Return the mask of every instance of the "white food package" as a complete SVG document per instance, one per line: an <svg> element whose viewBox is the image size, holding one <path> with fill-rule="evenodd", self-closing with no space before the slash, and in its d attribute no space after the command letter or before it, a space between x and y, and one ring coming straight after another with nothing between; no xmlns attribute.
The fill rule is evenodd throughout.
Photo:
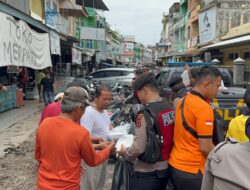
<svg viewBox="0 0 250 190"><path fill-rule="evenodd" d="M122 143L125 147L126 148L130 147L133 143L134 135L128 134L126 135L124 135L120 137L116 143L115 148L117 149L115 150L119 152L121 148Z"/></svg>
<svg viewBox="0 0 250 190"><path fill-rule="evenodd" d="M123 124L125 125L120 125L116 127L115 127L110 131L109 135L111 139L112 140L116 140L120 138L121 136L129 134L128 133L128 129L129 131L130 124Z"/></svg>

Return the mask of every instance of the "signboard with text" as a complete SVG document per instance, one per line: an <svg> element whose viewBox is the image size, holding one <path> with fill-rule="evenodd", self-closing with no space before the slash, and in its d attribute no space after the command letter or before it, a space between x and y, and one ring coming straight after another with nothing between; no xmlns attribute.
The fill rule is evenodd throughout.
<svg viewBox="0 0 250 190"><path fill-rule="evenodd" d="M18 21L11 16L4 13L0 12L0 22L2 27L0 27L0 67L12 65L17 66L22 66L29 67L35 69L43 69L52 65L51 61L50 52L49 34L45 33L38 33L33 30L22 20Z"/></svg>
<svg viewBox="0 0 250 190"><path fill-rule="evenodd" d="M82 54L81 50L75 49L77 48L72 47L72 63L79 64L81 65L82 63Z"/></svg>
<svg viewBox="0 0 250 190"><path fill-rule="evenodd" d="M199 27L200 43L202 44L207 43L215 39L216 29L216 7L209 9L199 14Z"/></svg>
<svg viewBox="0 0 250 190"><path fill-rule="evenodd" d="M96 40L105 41L105 29L97 28L85 27L81 27L81 39Z"/></svg>
<svg viewBox="0 0 250 190"><path fill-rule="evenodd" d="M50 36L51 50L51 54L60 55L61 55L60 40L59 34L51 30L50 32Z"/></svg>
<svg viewBox="0 0 250 190"><path fill-rule="evenodd" d="M8 66L7 69L7 73L19 73L19 67L15 66Z"/></svg>

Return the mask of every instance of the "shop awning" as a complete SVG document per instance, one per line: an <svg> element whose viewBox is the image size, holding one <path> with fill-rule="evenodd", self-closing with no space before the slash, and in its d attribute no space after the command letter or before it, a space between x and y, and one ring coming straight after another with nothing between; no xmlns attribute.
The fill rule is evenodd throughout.
<svg viewBox="0 0 250 190"><path fill-rule="evenodd" d="M65 14L69 15L67 16L72 16L76 17L81 16L87 17L88 15L86 10L83 6L75 4L68 0L64 0L64 1L60 3L60 11Z"/></svg>
<svg viewBox="0 0 250 190"><path fill-rule="evenodd" d="M70 43L80 43L80 40L73 36L67 36L67 41Z"/></svg>
<svg viewBox="0 0 250 190"><path fill-rule="evenodd" d="M211 45L206 46L200 49L203 49L201 50L211 49L215 49L225 47L229 47L233 45L236 46L234 45L238 45L248 43L250 42L250 35L245 35L247 36L244 36L228 40L222 41L219 42Z"/></svg>
<svg viewBox="0 0 250 190"><path fill-rule="evenodd" d="M85 7L89 7L102 10L106 11L110 11L109 10L108 8L102 0L84 0L84 5Z"/></svg>
<svg viewBox="0 0 250 190"><path fill-rule="evenodd" d="M202 53L202 50L200 49L194 49L192 50L187 51L181 56L184 57L189 57L198 55Z"/></svg>
<svg viewBox="0 0 250 190"><path fill-rule="evenodd" d="M93 56L95 52L95 49L83 48L82 53L89 56Z"/></svg>

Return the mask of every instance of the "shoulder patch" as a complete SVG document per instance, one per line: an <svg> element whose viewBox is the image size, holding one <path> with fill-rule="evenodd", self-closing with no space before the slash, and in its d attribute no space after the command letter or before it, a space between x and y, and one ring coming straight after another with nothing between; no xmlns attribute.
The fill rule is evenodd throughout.
<svg viewBox="0 0 250 190"><path fill-rule="evenodd" d="M170 112L163 113L161 116L163 123L163 125L164 127L169 126L169 125L174 123L175 121L175 115L174 111L168 111Z"/></svg>
<svg viewBox="0 0 250 190"><path fill-rule="evenodd" d="M138 128L142 127L141 126L143 115L142 113L139 113L136 118L136 127Z"/></svg>

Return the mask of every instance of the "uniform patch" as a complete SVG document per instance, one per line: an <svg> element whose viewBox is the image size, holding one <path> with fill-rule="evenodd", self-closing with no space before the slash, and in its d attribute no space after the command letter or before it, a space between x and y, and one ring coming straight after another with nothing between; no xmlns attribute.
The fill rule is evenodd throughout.
<svg viewBox="0 0 250 190"><path fill-rule="evenodd" d="M211 120L205 120L205 125L213 126L211 125L213 125L213 121Z"/></svg>
<svg viewBox="0 0 250 190"><path fill-rule="evenodd" d="M141 126L143 115L144 114L140 113L137 115L136 122L136 127L138 128L142 127Z"/></svg>
<svg viewBox="0 0 250 190"><path fill-rule="evenodd" d="M168 112L161 115L163 123L163 125L164 127L174 123L175 120L175 116L174 111L170 111L172 112Z"/></svg>

